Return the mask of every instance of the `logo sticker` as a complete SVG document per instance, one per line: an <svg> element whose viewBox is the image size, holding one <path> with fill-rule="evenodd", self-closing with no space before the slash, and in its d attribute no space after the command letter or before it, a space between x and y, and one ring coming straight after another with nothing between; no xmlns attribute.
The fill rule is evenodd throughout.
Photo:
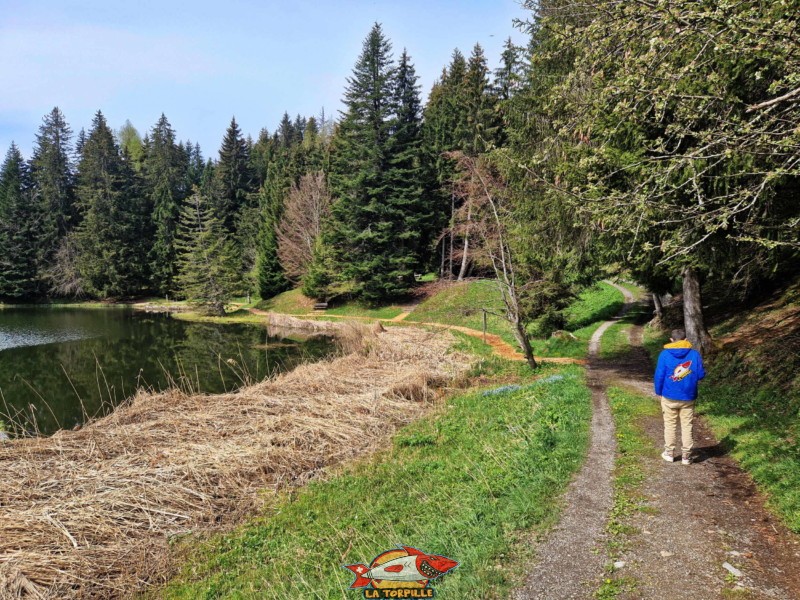
<svg viewBox="0 0 800 600"><path fill-rule="evenodd" d="M687 361L676 366L670 379L675 382L679 381L686 377L692 372L690 368L692 364L692 361Z"/></svg>
<svg viewBox="0 0 800 600"><path fill-rule="evenodd" d="M430 581L437 579L457 567L459 563L449 558L438 555L430 555L412 547L401 546L396 549L388 550L375 557L369 565L362 564L342 565L356 576L355 581L351 584L350 589L363 589L365 599L394 598L434 598L434 589L430 587Z"/></svg>

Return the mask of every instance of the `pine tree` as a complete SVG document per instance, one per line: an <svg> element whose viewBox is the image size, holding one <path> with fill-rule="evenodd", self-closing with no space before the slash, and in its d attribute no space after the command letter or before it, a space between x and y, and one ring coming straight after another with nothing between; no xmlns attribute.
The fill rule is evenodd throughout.
<svg viewBox="0 0 800 600"><path fill-rule="evenodd" d="M277 133L281 147L288 148L292 144L295 138L294 127L288 112L284 112L284 114L278 128Z"/></svg>
<svg viewBox="0 0 800 600"><path fill-rule="evenodd" d="M84 128L81 128L76 138L75 149L75 153L78 160L82 154L83 150L86 140L86 133Z"/></svg>
<svg viewBox="0 0 800 600"><path fill-rule="evenodd" d="M146 276L146 246L149 242L144 231L144 203L129 156L121 156L113 135L102 113L98 111L93 120L92 128L85 142L79 167L77 197L82 216L82 220L76 232L76 242L78 251L77 266L88 293L102 298L136 295L142 292Z"/></svg>
<svg viewBox="0 0 800 600"><path fill-rule="evenodd" d="M291 159L296 156L293 147L276 144L270 157L264 184L259 193L259 210L257 222L258 226L256 242L256 279L259 295L263 298L269 298L285 290L289 284L279 260L276 227L283 212L284 197L293 183L294 166ZM288 121L288 116L284 115L284 123Z"/></svg>
<svg viewBox="0 0 800 600"><path fill-rule="evenodd" d="M396 239L405 229L405 221L414 217L402 191L394 187L397 183L392 167L401 146L393 144L393 135L397 127L397 74L391 54L391 45L383 34L380 25L376 24L366 39L345 93L344 102L347 109L339 126L332 150L331 187L337 200L333 207L331 228L323 240L331 245L341 276L349 282L353 295L373 304L406 294L414 282L413 271L418 261L415 251ZM406 182L407 186L417 186L418 182Z"/></svg>
<svg viewBox="0 0 800 600"><path fill-rule="evenodd" d="M463 82L464 98L464 103L467 114L467 125L468 131L463 149L472 156L477 156L493 146L499 137L499 122L497 108L497 99L491 92L487 60L480 44L476 44L470 57Z"/></svg>
<svg viewBox="0 0 800 600"><path fill-rule="evenodd" d="M36 247L37 233L37 213L32 201L32 187L29 170L16 146L13 142L7 153L0 171L0 298L13 299L30 299L36 292L38 280Z"/></svg>
<svg viewBox="0 0 800 600"><path fill-rule="evenodd" d="M500 102L507 102L520 88L523 82L524 72L521 62L521 49L513 43L510 36L504 44L504 49L501 55L501 66L494 71L494 91Z"/></svg>
<svg viewBox="0 0 800 600"><path fill-rule="evenodd" d="M44 271L52 261L59 243L76 223L77 217L74 194L75 177L71 154L70 141L72 133L61 111L56 106L49 114L45 116L37 134L31 161L31 175L35 198L35 207L40 221L38 238L36 244L39 270Z"/></svg>
<svg viewBox="0 0 800 600"><path fill-rule="evenodd" d="M205 196L196 188L181 210L178 231L179 268L176 282L182 294L191 301L199 304L207 310L209 314L224 315L225 304L240 290L239 263L234 244L229 238L221 220L216 216Z"/></svg>
<svg viewBox="0 0 800 600"><path fill-rule="evenodd" d="M219 160L214 171L218 186L215 201L215 212L227 232L235 235L237 228L237 222L243 208L249 204L249 194L253 191L252 186L253 175L250 170L250 161L248 148L234 117L232 119L223 140L219 153Z"/></svg>
<svg viewBox="0 0 800 600"><path fill-rule="evenodd" d="M257 285L261 298L270 298L289 288L289 282L285 275L278 256L278 241L275 227L278 221L275 214L270 211L263 215L258 240L256 267Z"/></svg>
<svg viewBox="0 0 800 600"><path fill-rule="evenodd" d="M396 122L391 140L391 155L387 177L392 193L391 206L397 213L392 220L395 227L391 234L400 253L413 255L415 261L413 265L416 269L426 262L429 244L436 232L430 229L433 210L425 204L423 196L426 173L422 163L421 112L421 103L415 70L408 54L404 49L398 66L395 87Z"/></svg>
<svg viewBox="0 0 800 600"><path fill-rule="evenodd" d="M150 254L150 268L152 275L152 285L160 294L165 294L173 290L173 279L177 270L175 240L180 204L184 197L186 181L185 152L181 153L175 143L175 134L163 113L150 133L143 164L143 174L152 212L152 224L154 232Z"/></svg>

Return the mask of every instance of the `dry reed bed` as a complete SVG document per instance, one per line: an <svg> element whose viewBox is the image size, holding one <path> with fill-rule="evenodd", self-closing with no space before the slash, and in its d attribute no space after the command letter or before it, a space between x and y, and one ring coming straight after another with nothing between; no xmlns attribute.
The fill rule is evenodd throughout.
<svg viewBox="0 0 800 600"><path fill-rule="evenodd" d="M188 395L177 390L159 394L138 394L129 404L78 431L64 431L49 437L0 443L0 598L122 598L164 578L169 538L180 533L228 525L257 509L266 496L263 490L305 481L320 469L368 451L395 428L423 414L429 391L464 372L470 359L448 350L453 340L450 335L400 327L381 332L348 324L338 325L344 345L358 350L340 358L304 366L266 382L226 395Z"/></svg>

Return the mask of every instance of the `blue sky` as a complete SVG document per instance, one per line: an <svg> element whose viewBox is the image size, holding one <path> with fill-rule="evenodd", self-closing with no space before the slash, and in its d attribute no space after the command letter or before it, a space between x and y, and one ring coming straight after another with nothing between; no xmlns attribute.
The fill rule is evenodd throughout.
<svg viewBox="0 0 800 600"><path fill-rule="evenodd" d="M514 28L511 20L527 16L516 0L378 0L292 1L198 0L187 2L141 0L137 2L49 0L0 0L0 151L3 155L13 139L28 157L41 119L54 106L60 106L74 132L89 127L93 113L100 108L115 129L129 119L143 135L164 112L181 140L199 141L205 156L215 156L231 116L235 115L244 133L256 136L263 126L273 131L284 111L307 116L318 114L323 106L329 115L340 108L340 97L372 23L380 21L397 57L405 46L416 66L424 98L456 46L467 56L477 41L485 48L492 69L497 66L503 42L508 36L523 44L526 37Z"/></svg>

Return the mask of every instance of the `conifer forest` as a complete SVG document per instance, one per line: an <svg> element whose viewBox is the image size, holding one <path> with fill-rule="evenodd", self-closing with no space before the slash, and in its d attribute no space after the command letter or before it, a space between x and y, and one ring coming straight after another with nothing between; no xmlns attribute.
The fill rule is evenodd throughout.
<svg viewBox="0 0 800 600"><path fill-rule="evenodd" d="M265 299L294 286L322 302L344 297L375 305L407 297L421 274L432 272L444 279L496 274L519 321L541 318L559 328L559 312L578 288L612 265L627 269L654 293L685 292L690 335L702 345L705 337L700 296L707 291L742 297L797 270L800 223L800 39L797 2L646 2L531 0L523 3L531 18L516 25L528 34L527 46L507 42L499 64L489 65L480 44L466 52L456 49L424 101L414 68L413 48L402 49L403 40L389 40L378 23L368 33L346 84L341 114L289 115L251 137L232 118L218 150L179 140L166 115L141 133L130 122L115 130L99 110L88 128L76 131L58 107L43 117L30 158L11 144L0 172L0 299L10 303L59 298L122 299L150 296L197 300L218 314L232 296L255 295Z"/></svg>

